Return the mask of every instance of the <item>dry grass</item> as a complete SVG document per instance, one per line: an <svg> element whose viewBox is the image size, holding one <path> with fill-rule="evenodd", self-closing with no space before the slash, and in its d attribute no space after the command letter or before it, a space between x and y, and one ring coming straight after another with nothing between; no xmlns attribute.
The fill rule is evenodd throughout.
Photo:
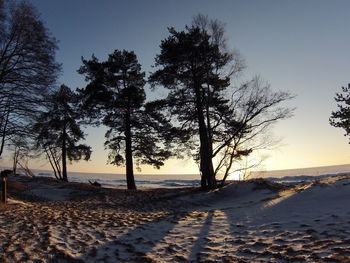
<svg viewBox="0 0 350 263"><path fill-rule="evenodd" d="M255 179L250 179L243 182L248 183L253 183L256 185L254 189L269 189L273 191L280 191L286 189L284 188L288 188L286 186L280 183L274 182L261 178L257 178Z"/></svg>
<svg viewBox="0 0 350 263"><path fill-rule="evenodd" d="M7 204L0 203L0 211L1 211L5 210L7 206L5 205Z"/></svg>

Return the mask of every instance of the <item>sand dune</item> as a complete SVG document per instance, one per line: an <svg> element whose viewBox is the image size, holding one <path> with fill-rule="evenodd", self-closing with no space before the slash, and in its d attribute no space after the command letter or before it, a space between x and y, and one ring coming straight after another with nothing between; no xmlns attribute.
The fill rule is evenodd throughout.
<svg viewBox="0 0 350 263"><path fill-rule="evenodd" d="M12 200L8 206L0 211L0 261L5 262L350 262L350 176L343 175L289 187L260 180L228 185L224 188L209 192L204 192L193 189L173 189L132 191L100 189L80 184L60 184L47 179L40 179L13 178L17 183L23 185L21 192L11 191Z"/></svg>

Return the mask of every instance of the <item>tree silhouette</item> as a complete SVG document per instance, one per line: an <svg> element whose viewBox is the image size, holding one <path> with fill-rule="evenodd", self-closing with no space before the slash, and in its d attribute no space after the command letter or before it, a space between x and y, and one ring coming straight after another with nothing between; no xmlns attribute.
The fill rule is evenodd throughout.
<svg viewBox="0 0 350 263"><path fill-rule="evenodd" d="M67 159L70 161L77 161L83 159L87 161L90 159L91 152L91 148L83 144L78 144L80 140L84 139L84 134L80 127L78 121L81 117L81 114L78 110L79 99L76 93L72 92L68 86L61 85L58 91L55 92L49 97L50 99L47 105L47 110L40 115L34 127L34 131L36 131L37 135L36 139L37 147L43 149L53 169L56 178L64 181L68 181L67 170ZM60 165L60 161L62 162L62 166Z"/></svg>
<svg viewBox="0 0 350 263"><path fill-rule="evenodd" d="M18 165L22 167L27 167L28 162L30 158L36 157L32 148L31 142L33 142L27 137L19 136L15 136L11 138L11 139L8 143L8 148L11 153L12 151L13 165L13 174L16 175L17 167Z"/></svg>
<svg viewBox="0 0 350 263"><path fill-rule="evenodd" d="M156 58L156 66L162 66L162 68L153 73L150 79L154 83L159 83L170 90L167 100L167 105L170 109L171 115L176 116L176 120L181 124L181 129L186 130L188 134L198 134L199 138L199 156L202 187L212 187L216 184L214 170L211 156L213 135L210 128L211 123L210 119L220 117L210 112L210 108L214 108L220 111L226 111L224 104L228 101L220 95L220 92L229 86L229 78L220 76L217 71L224 66L230 58L228 53L221 52L216 44L210 43L210 36L205 32L196 27L186 27L185 31L178 32L173 28L169 28L170 36L161 42L161 52Z"/></svg>
<svg viewBox="0 0 350 263"><path fill-rule="evenodd" d="M273 123L288 116L290 112L288 109L276 108L281 102L290 98L290 93L269 91L268 87L261 87L259 82L250 81L236 88L231 85L231 78L244 69L244 64L237 53L227 51L225 43L223 26L217 21L208 21L206 17L198 16L194 21L194 26L186 27L184 31L177 31L173 28L169 29L170 36L163 40L160 45L161 51L156 57L156 65L159 69L151 75L150 80L153 86L161 85L170 90L167 97L156 103L163 111L167 110L174 126L172 136L189 147L193 156L199 163L201 175L201 184L203 188L212 188L216 186L216 175L226 166L225 176L231 171L233 161L251 153L253 149L248 147L247 143L243 144L235 142L237 138L246 142L261 128L260 132ZM219 162L214 168L213 161ZM248 98L245 94L251 94Z"/></svg>
<svg viewBox="0 0 350 263"><path fill-rule="evenodd" d="M229 175L233 168L233 163L246 158L254 151L261 149L266 149L272 146L276 143L269 132L270 127L279 120L286 119L292 115L293 109L281 106L284 101L294 98L290 93L281 91L272 91L269 84L261 80L260 77L254 77L253 79L245 82L239 86L233 89L233 93L227 105L229 109L222 118L222 122L217 126L220 132L214 131L217 135L215 141L212 154L212 157L216 159L216 163L215 174L222 173L223 175L222 185Z"/></svg>
<svg viewBox="0 0 350 263"><path fill-rule="evenodd" d="M28 127L33 120L41 110L41 106L44 101L44 95L49 93L50 87L54 84L61 66L55 62L55 52L57 48L56 41L44 26L35 9L26 1L0 1L0 134L1 138L0 151L0 157L3 152L4 146L6 142L15 136L19 136L23 137L28 135Z"/></svg>
<svg viewBox="0 0 350 263"><path fill-rule="evenodd" d="M332 112L329 120L331 125L335 127L342 128L346 131L345 132L344 136L349 136L350 132L350 84L348 84L348 87L342 87L342 93L336 93L335 101L338 103L338 111L336 111Z"/></svg>
<svg viewBox="0 0 350 263"><path fill-rule="evenodd" d="M125 164L126 168L127 189L136 189L134 178L134 160L138 168L140 164L148 164L158 168L163 165L165 160L170 156L170 151L166 150L166 144L160 144L157 134L166 123L159 122L159 115L150 110L151 105L145 106L146 95L144 89L145 81L144 79L145 73L141 71L141 67L134 52L115 50L108 58L106 62L99 62L97 58L93 56L91 60L83 60L83 65L78 72L86 75L86 79L89 83L84 89L80 89L79 91L83 101L82 105L91 122L98 124L102 118L102 123L109 128L105 135L106 139L105 145L110 151L109 158L109 162L116 165Z"/></svg>

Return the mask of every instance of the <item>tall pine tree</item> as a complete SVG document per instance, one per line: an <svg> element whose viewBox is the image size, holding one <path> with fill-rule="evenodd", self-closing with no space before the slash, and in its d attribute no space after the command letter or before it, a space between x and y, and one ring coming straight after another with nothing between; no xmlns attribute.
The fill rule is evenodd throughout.
<svg viewBox="0 0 350 263"><path fill-rule="evenodd" d="M213 109L220 111L227 111L226 103L227 99L222 96L221 92L230 85L228 76L220 76L220 69L224 67L232 59L229 53L221 52L218 45L210 42L210 36L204 31L197 27L187 27L185 31L179 32L172 28L169 30L170 36L161 42L161 52L156 58L156 66L161 68L154 72L150 78L151 82L162 85L170 90L167 100L167 105L170 110L172 116L176 117L176 121L179 122L182 130L187 130L187 133L196 134L199 138L199 146L198 157L200 165L202 187L207 188L213 188L216 184L215 176L212 159L213 134L211 128L215 119L220 119L220 115L215 115Z"/></svg>
<svg viewBox="0 0 350 263"><path fill-rule="evenodd" d="M158 115L145 107L145 102L146 96L144 88L145 82L145 73L141 71L141 67L134 52L116 50L110 54L107 61L99 62L97 58L93 56L91 60L87 60L83 59L83 65L78 72L86 75L86 79L89 83L85 88L80 89L80 93L85 111L90 120L96 124L100 124L99 121L102 117L102 123L109 128L105 135L106 139L105 145L110 151L109 158L109 162L116 165L125 164L126 168L127 189L136 189L134 177L134 162L138 167L142 164L148 164L158 168L163 165L165 160L170 156L170 152L166 148L166 144L159 143L158 133L167 122L161 123Z"/></svg>

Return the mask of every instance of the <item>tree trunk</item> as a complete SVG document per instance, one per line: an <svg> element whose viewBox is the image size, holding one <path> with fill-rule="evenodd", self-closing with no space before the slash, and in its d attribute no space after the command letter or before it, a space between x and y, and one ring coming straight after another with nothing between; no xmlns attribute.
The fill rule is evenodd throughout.
<svg viewBox="0 0 350 263"><path fill-rule="evenodd" d="M16 175L17 165L18 164L19 150L17 146L16 145L14 151L13 166L13 174Z"/></svg>
<svg viewBox="0 0 350 263"><path fill-rule="evenodd" d="M64 181L68 182L67 171L67 165L66 160L67 156L66 139L67 135L66 130L66 124L63 125L62 143L62 177L63 181Z"/></svg>
<svg viewBox="0 0 350 263"><path fill-rule="evenodd" d="M214 188L216 183L215 180L213 168L208 135L208 131L205 123L203 110L203 106L200 91L200 86L197 84L195 84L196 104L198 124L199 124L200 149L200 160L201 180L201 184L202 188L210 188L208 189Z"/></svg>
<svg viewBox="0 0 350 263"><path fill-rule="evenodd" d="M56 175L56 171L57 173L57 179L59 180L63 180L62 175L61 166L60 168L59 159L58 160L57 156L54 151L50 147L46 150L45 148L45 150L50 161L52 167Z"/></svg>
<svg viewBox="0 0 350 263"><path fill-rule="evenodd" d="M206 127L208 139L208 145L210 157L210 164L211 182L212 180L211 185L215 186L216 184L216 173L214 170L213 161L212 163L213 149L213 140L212 129L210 119L210 111L211 97L211 93L209 85L207 85L207 92L206 111L206 115L207 125Z"/></svg>
<svg viewBox="0 0 350 263"><path fill-rule="evenodd" d="M228 167L226 167L226 170L222 180L221 185L222 186L224 185L227 178L229 174L229 172L232 166L234 157L234 156L233 152L230 156L230 161Z"/></svg>
<svg viewBox="0 0 350 263"><path fill-rule="evenodd" d="M58 178L55 166L54 166L52 161L51 158L50 154L48 153L46 149L45 148L46 155L49 160L53 173L54 174L56 179L59 180L59 178Z"/></svg>
<svg viewBox="0 0 350 263"><path fill-rule="evenodd" d="M8 110L7 112L5 121L1 136L2 136L0 150L0 156L2 156L3 150L4 148L6 135L7 127L9 119L10 111Z"/></svg>
<svg viewBox="0 0 350 263"><path fill-rule="evenodd" d="M126 173L127 187L129 190L134 189L136 189L136 185L134 179L133 167L132 146L131 132L130 113L130 109L127 109L127 110L125 114L125 149L126 169Z"/></svg>

